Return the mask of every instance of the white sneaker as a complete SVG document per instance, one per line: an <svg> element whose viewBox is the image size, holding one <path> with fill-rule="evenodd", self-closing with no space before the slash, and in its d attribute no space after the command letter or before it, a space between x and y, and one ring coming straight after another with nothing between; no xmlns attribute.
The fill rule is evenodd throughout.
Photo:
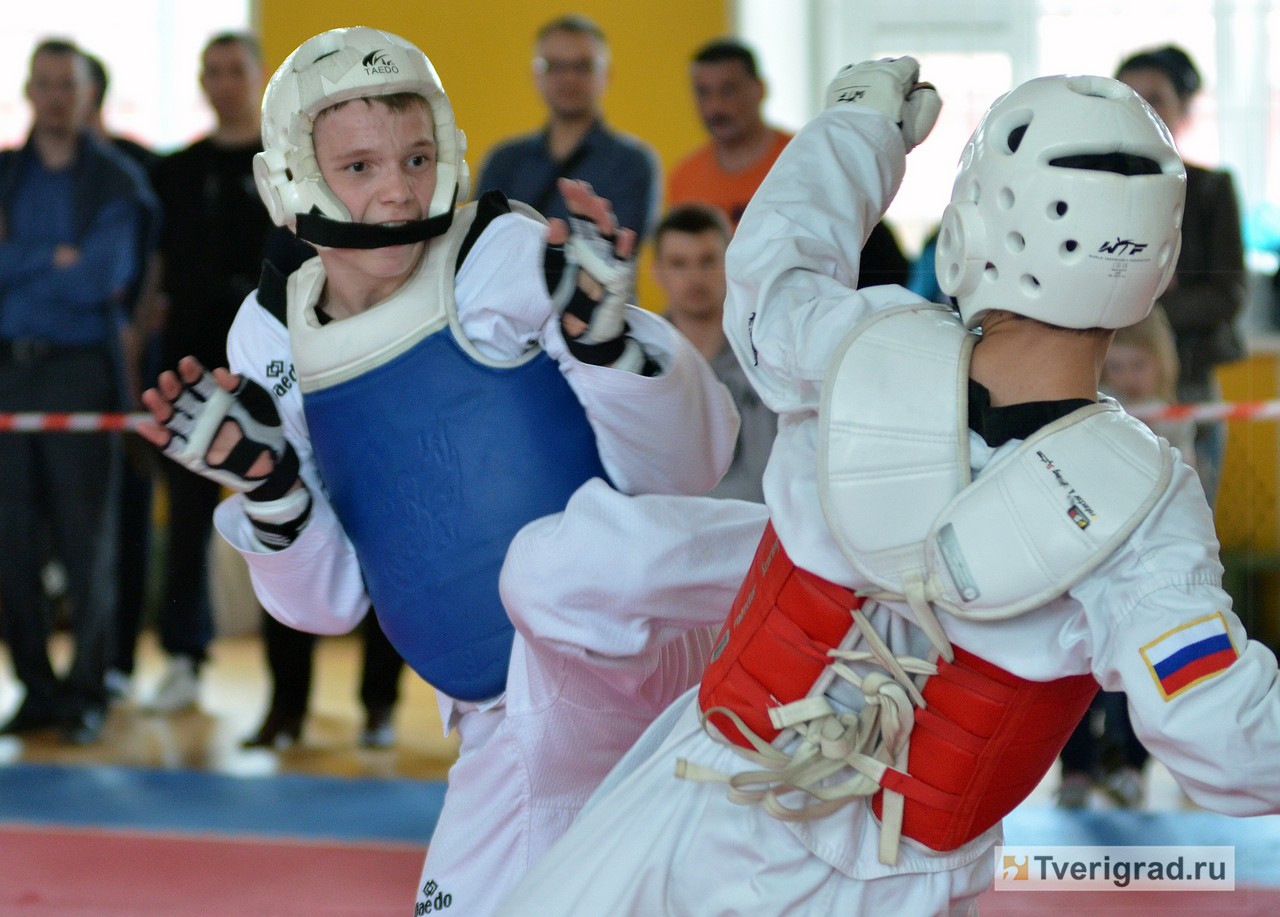
<svg viewBox="0 0 1280 917"><path fill-rule="evenodd" d="M167 670L159 682L150 700L145 706L147 712L160 713L173 713L195 707L199 698L199 682L194 660L188 656L179 655L171 658Z"/></svg>

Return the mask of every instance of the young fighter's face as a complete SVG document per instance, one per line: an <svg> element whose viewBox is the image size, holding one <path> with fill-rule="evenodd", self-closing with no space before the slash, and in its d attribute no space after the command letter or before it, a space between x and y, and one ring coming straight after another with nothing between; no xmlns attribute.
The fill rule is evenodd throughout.
<svg viewBox="0 0 1280 917"><path fill-rule="evenodd" d="M315 121L313 143L321 175L331 190L347 208L354 222L392 225L426 218L436 185L436 150L432 118L425 102L394 110L376 99L358 99L325 111ZM372 279L392 281L388 294L412 272L424 250L425 242L366 250L327 249L326 267L332 261L349 271L366 273Z"/></svg>

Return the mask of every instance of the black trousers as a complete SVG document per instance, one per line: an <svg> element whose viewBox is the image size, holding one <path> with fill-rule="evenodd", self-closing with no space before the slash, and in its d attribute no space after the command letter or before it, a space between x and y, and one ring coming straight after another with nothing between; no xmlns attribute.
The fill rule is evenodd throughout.
<svg viewBox="0 0 1280 917"><path fill-rule="evenodd" d="M151 516L153 483L159 458L154 447L136 434L130 433L124 435L119 514L119 546L117 596L117 627L110 667L131 675L135 666L136 646L147 598L146 590L151 542Z"/></svg>
<svg viewBox="0 0 1280 917"><path fill-rule="evenodd" d="M1130 720L1125 693L1099 691L1089 709L1061 752L1063 774L1096 774L1100 769L1109 770L1124 766L1141 770L1150 755L1134 733ZM1102 730L1100 735L1094 732L1094 721L1099 712L1102 716Z"/></svg>
<svg viewBox="0 0 1280 917"><path fill-rule="evenodd" d="M271 712L286 717L304 717L307 711L313 672L313 654L317 635L291 629L264 612L263 617L263 632L266 655L272 681ZM366 711L389 710L395 706L399 692L399 679L404 663L379 626L376 616L371 610L360 626L364 648L359 699Z"/></svg>
<svg viewBox="0 0 1280 917"><path fill-rule="evenodd" d="M213 513L222 495L220 486L166 459L162 466L169 499L168 541L164 571L164 581L157 621L161 644L167 653L191 656L199 663L205 660L212 637L212 615L209 594L208 550L213 528Z"/></svg>
<svg viewBox="0 0 1280 917"><path fill-rule="evenodd" d="M42 713L70 714L105 705L104 676L114 631L118 509L119 435L108 433L0 433L0 613L16 676L28 690L26 703ZM0 355L0 411L112 411L120 404L112 353L105 346L68 349L17 359L10 354ZM73 661L63 680L54 673L47 648L52 626L43 594L40 576L49 537L51 549L66 567L74 651Z"/></svg>
<svg viewBox="0 0 1280 917"><path fill-rule="evenodd" d="M221 497L220 486L167 459L161 459L158 466L165 482L169 508L162 592L157 612L157 627L162 648L170 655L186 655L201 663L206 660L213 633L212 612L209 594L208 548L213 529L212 515ZM134 666L136 644L142 624L142 583L122 594L117 646L112 664L123 672L131 673ZM125 547L133 551L139 546L131 540ZM145 550L145 535L134 534L134 538L142 538Z"/></svg>

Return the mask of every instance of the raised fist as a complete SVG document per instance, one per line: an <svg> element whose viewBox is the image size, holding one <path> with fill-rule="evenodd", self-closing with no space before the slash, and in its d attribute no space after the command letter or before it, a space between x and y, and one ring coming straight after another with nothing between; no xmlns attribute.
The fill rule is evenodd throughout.
<svg viewBox="0 0 1280 917"><path fill-rule="evenodd" d="M919 82L919 64L913 57L902 57L846 65L836 75L828 86L826 97L826 108L847 104L859 105L887 114L900 127L908 152L925 139L935 124L941 108L941 102L933 85Z"/></svg>

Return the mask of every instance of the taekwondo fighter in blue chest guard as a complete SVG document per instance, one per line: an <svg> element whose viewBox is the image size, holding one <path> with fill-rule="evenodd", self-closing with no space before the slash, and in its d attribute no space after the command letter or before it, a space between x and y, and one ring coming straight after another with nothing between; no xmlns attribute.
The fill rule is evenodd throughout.
<svg viewBox="0 0 1280 917"><path fill-rule="evenodd" d="M229 368L209 371L188 357L144 396L154 420L142 433L172 458L237 492L215 514L219 531L247 560L257 597L271 614L292 627L318 633L344 633L359 623L372 603L387 634L408 663L436 689L444 723L462 733L462 748L428 861L432 879L479 909L528 863L504 855L503 831L518 836L529 860L552 840L648 718L697 678L704 658L702 639L677 633L593 657L629 659L626 679L616 669L579 699L548 702L544 692L578 684L535 666L503 603L498 579L513 540L528 523L560 512L584 490L593 506L633 495L699 495L713 487L731 460L738 422L730 397L695 351L665 320L628 304L634 278L635 233L616 227L608 204L579 183L561 185L573 219L548 226L533 210L495 193L458 208L469 192L464 139L436 72L421 50L389 33L354 27L327 32L302 43L270 80L263 102L263 151L254 162L258 189L274 221L316 246L319 254L285 278L267 266L260 288L243 303L228 337ZM497 775L512 758L499 750L508 741L531 772L556 750L537 738L571 727L589 739L583 704L601 733L574 768L552 765L560 784L543 794L527 774L511 776L494 792L459 773ZM530 823L516 816L536 798L567 814ZM470 811L454 828L452 800L465 798ZM645 686L643 699L620 689L629 679ZM547 725L562 707L571 724ZM511 787L526 787L518 800L502 795ZM528 706L538 714L509 721Z"/></svg>

